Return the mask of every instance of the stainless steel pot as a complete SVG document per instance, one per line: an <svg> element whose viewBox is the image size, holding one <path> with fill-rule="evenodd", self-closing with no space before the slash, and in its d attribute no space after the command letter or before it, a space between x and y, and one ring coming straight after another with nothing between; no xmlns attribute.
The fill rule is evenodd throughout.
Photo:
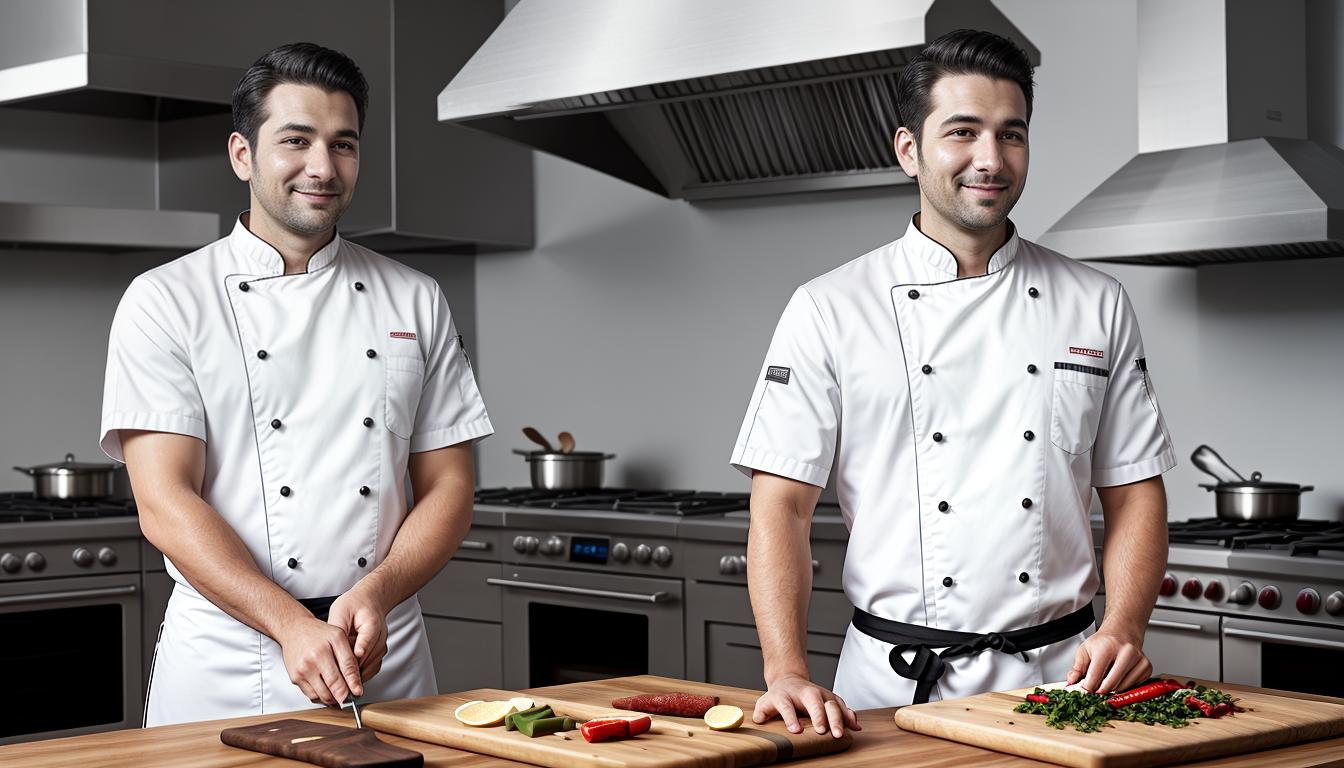
<svg viewBox="0 0 1344 768"><path fill-rule="evenodd" d="M34 496L44 499L80 499L108 497L114 494L115 464L91 463L76 462L73 454L67 453L63 462L27 467L14 467L15 470L30 475L34 480Z"/></svg>
<svg viewBox="0 0 1344 768"><path fill-rule="evenodd" d="M1216 512L1219 519L1234 521L1294 520L1300 515L1300 494L1313 490L1313 486L1303 486L1291 483L1262 481L1260 472L1254 472L1249 481L1232 468L1208 445L1200 445L1190 457L1196 467L1219 480L1217 484L1203 484L1199 486L1216 493Z"/></svg>
<svg viewBox="0 0 1344 768"><path fill-rule="evenodd" d="M616 455L597 452L579 452L563 453L555 451L534 451L528 452L515 449L515 453L524 456L529 463L532 487L539 490L568 490L593 489L602 487L604 463Z"/></svg>

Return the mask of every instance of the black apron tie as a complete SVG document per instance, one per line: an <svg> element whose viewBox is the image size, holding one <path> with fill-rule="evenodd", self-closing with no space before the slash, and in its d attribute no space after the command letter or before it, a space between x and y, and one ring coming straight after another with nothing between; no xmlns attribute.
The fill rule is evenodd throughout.
<svg viewBox="0 0 1344 768"><path fill-rule="evenodd" d="M976 654L988 650L1019 656L1025 662L1029 661L1028 651L1068 639L1086 630L1095 621L1092 606L1088 603L1073 613L1040 625L1000 633L994 632L982 634L944 630L880 618L856 608L852 622L857 629L875 639L893 644L888 661L897 675L916 682L913 704L927 703L932 688L945 673L948 659ZM914 652L914 658L908 663L902 655L910 650ZM935 653L934 648L945 648Z"/></svg>
<svg viewBox="0 0 1344 768"><path fill-rule="evenodd" d="M296 599L300 604L311 612L319 620L326 621L329 616L330 607L339 596L340 595L302 599Z"/></svg>

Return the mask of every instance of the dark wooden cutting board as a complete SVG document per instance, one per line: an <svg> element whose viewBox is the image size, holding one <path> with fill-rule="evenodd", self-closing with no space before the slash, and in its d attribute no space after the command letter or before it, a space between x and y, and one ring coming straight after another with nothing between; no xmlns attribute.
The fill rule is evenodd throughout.
<svg viewBox="0 0 1344 768"><path fill-rule="evenodd" d="M352 728L295 719L285 719L255 725L225 729L220 734L220 740L227 745L311 763L329 768L420 768L424 763L423 754L378 740L372 730Z"/></svg>

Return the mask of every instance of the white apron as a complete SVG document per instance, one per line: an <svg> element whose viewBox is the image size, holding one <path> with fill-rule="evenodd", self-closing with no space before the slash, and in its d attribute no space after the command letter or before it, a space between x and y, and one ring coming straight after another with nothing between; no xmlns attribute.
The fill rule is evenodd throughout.
<svg viewBox="0 0 1344 768"><path fill-rule="evenodd" d="M1149 384L1138 328L1121 286L1113 278L1014 236L990 261L988 275L957 280L955 258L911 224L904 237L822 276L797 290L777 328L731 461L747 473L757 469L824 487L834 464L838 498L850 532L843 586L853 605L884 619L962 632L1000 632L1043 624L1082 608L1098 588L1088 514L1092 488L1140 481L1174 466L1174 454ZM990 651L952 659L932 698L948 698L1063 679L1086 632L1019 657ZM915 684L891 670L890 646L849 627L834 687L852 708L910 704Z"/></svg>
<svg viewBox="0 0 1344 768"><path fill-rule="evenodd" d="M448 308L434 280L338 237L311 257L305 273L285 276L281 256L239 223L229 237L138 277L128 289L112 326L104 404L102 447L110 457L123 461L119 429L145 429L191 435L206 442L206 471L201 495L241 537L262 573L298 599L340 596L384 559L408 510L404 479L409 454L483 437L492 431ZM166 568L177 582L159 638L146 710L147 725L302 709L314 706L289 679L278 643L225 614L197 593L169 560ZM379 674L365 686L367 700L435 694L434 675L418 603L414 596L388 614L388 653Z"/></svg>

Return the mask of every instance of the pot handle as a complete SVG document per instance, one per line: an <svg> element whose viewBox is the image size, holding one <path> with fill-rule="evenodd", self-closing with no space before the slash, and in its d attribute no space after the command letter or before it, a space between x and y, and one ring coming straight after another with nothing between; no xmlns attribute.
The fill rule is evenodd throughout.
<svg viewBox="0 0 1344 768"><path fill-rule="evenodd" d="M1232 468L1210 447L1206 445L1199 445L1191 456L1191 460L1197 468L1213 477L1222 483L1246 482L1245 478Z"/></svg>
<svg viewBox="0 0 1344 768"><path fill-rule="evenodd" d="M31 468L15 466L13 468L14 470L25 474L31 476L35 476L35 471Z"/></svg>
<svg viewBox="0 0 1344 768"><path fill-rule="evenodd" d="M532 451L527 451L520 449L512 449L513 453L526 457L531 455Z"/></svg>

